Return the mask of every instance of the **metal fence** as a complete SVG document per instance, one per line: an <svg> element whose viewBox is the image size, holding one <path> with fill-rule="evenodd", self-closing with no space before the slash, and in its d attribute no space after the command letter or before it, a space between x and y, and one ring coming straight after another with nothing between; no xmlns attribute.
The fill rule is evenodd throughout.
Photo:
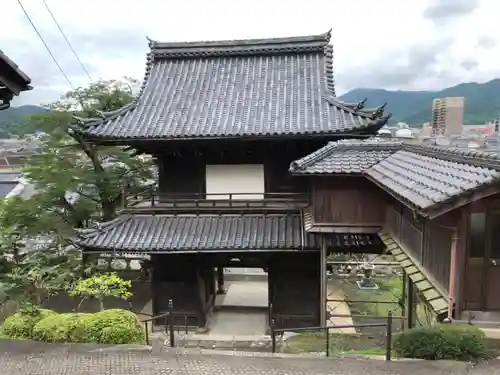
<svg viewBox="0 0 500 375"><path fill-rule="evenodd" d="M385 342L385 357L386 361L391 361L392 343L392 327L393 321L392 312L389 312L386 321L382 323L354 324L321 327L317 326L313 327L288 328L278 329L274 329L275 323L274 319L272 320L271 325L272 352L275 353L277 345L277 336L281 335L282 337L285 332L309 332L313 331L320 332L325 332L325 351L327 358L330 354L330 331L335 330L349 328L386 327Z"/></svg>

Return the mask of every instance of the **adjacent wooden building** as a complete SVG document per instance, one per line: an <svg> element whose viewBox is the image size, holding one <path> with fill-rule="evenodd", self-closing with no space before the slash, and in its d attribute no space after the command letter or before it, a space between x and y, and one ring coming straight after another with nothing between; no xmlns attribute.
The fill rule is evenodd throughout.
<svg viewBox="0 0 500 375"><path fill-rule="evenodd" d="M497 286L500 276L500 205L500 155L496 153L405 144L391 140L370 139L363 141L345 141L333 142L319 150L291 164L290 171L307 179L312 193L310 205L306 208L309 232L336 232L340 230L354 232L377 232L387 247L404 268L411 288L416 287L434 310L443 317L460 317L467 313L491 312L500 310L500 290Z"/></svg>
<svg viewBox="0 0 500 375"><path fill-rule="evenodd" d="M224 293L222 266L262 267L268 272L270 315L279 327L325 325L325 295L326 251L370 251L383 246L375 231L351 230L355 223L321 237L306 229L305 210L313 196L321 197L320 192L310 192L308 179L293 176L288 170L290 163L324 146L328 142L346 138L366 138L376 133L388 120L383 108L363 109L363 102L355 105L343 103L335 97L330 33L313 36L233 41L173 43L150 42L145 79L140 95L132 104L112 113L99 113L100 119L78 120L81 133L90 143L127 145L155 157L159 173L158 189L142 203L127 207L119 217L83 234L78 242L87 254L137 252L150 255L154 314L164 313L171 298L178 317L188 317L191 326L205 327L213 309L216 292ZM381 207L365 226L373 229L384 216ZM325 213L321 220L328 222L332 217ZM349 180L340 189L351 189Z"/></svg>
<svg viewBox="0 0 500 375"><path fill-rule="evenodd" d="M24 91L31 90L32 87L30 86L31 80L13 61L0 50L0 101L2 102L0 105L0 111L10 107L10 103L14 96L18 95Z"/></svg>

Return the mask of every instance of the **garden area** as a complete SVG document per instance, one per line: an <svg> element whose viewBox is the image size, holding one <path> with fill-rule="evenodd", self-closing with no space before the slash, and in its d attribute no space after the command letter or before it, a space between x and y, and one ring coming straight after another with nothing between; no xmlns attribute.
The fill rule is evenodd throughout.
<svg viewBox="0 0 500 375"><path fill-rule="evenodd" d="M104 309L104 299L112 297L124 300L128 300L133 295L130 291L131 282L120 278L115 272L106 274L97 274L91 277L77 280L68 292L70 296L82 301L90 299L97 300L100 311L92 313L58 313L52 310L43 308L36 304L30 299L18 301L20 305L19 311L7 317L0 328L0 338L32 340L48 342L71 343L126 344L145 344L145 329L135 313L122 309Z"/></svg>
<svg viewBox="0 0 500 375"><path fill-rule="evenodd" d="M384 274L374 275L373 280L377 285L378 289L364 290L358 287L359 275L341 276L332 273L329 278L329 289L338 291L337 296L331 296L338 300L328 304L330 314L342 314L341 308L336 311L336 306L348 306L351 316L347 318L338 318L335 324L374 324L386 322L390 311L394 317L392 327L392 351L395 356L413 358L436 359L476 360L498 355L497 343L491 343L479 328L467 325L438 325L432 312L417 296L417 301L415 321L416 328L404 331L405 320L400 318L405 316L402 276L388 272ZM347 355L360 355L381 356L385 355L386 341L386 327L362 327L354 329L343 330L329 329L329 356ZM326 352L326 332L304 332L290 337L283 343L283 351L290 353Z"/></svg>

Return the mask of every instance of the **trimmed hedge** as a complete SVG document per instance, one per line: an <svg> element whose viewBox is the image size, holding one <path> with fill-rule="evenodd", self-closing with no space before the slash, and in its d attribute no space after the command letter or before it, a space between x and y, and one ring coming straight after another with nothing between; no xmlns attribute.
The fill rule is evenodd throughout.
<svg viewBox="0 0 500 375"><path fill-rule="evenodd" d="M7 338L21 338L49 342L90 343L113 344L121 344L144 343L144 330L136 315L126 310L114 309L91 314L81 314L75 313L57 314L49 310L42 310L37 320L30 316L27 317L18 313L8 318L3 328L3 332Z"/></svg>
<svg viewBox="0 0 500 375"><path fill-rule="evenodd" d="M140 322L135 314L129 311L120 309L109 309L94 314L90 314L86 319L86 325L88 337L90 342L94 342L106 344L119 344L144 343L144 330Z"/></svg>
<svg viewBox="0 0 500 375"><path fill-rule="evenodd" d="M51 310L34 308L36 309L23 310L6 318L2 326L2 335L9 338L18 339L32 339L33 335L33 329L39 322L48 317L57 314Z"/></svg>
<svg viewBox="0 0 500 375"><path fill-rule="evenodd" d="M395 354L399 357L424 359L429 360L443 360L441 359L468 361L474 361L484 357L486 354L485 342L486 343L485 333L475 326L469 325L441 324L435 326L415 328L401 333L397 335L394 341L394 348Z"/></svg>
<svg viewBox="0 0 500 375"><path fill-rule="evenodd" d="M88 335L86 327L86 321L88 314L80 314L69 313L65 314L54 314L47 317L38 322L33 329L32 339L35 340L49 342L65 342L80 343L88 341Z"/></svg>

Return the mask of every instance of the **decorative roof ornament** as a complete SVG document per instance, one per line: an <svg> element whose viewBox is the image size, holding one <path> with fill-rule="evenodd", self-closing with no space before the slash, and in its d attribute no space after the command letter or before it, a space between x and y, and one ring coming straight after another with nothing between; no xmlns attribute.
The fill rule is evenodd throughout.
<svg viewBox="0 0 500 375"><path fill-rule="evenodd" d="M330 42L332 34L332 29L331 27L327 33L325 33L325 38L327 42Z"/></svg>
<svg viewBox="0 0 500 375"><path fill-rule="evenodd" d="M84 126L89 124L94 123L101 120L100 118L84 118L77 116L72 116L72 118L76 123L76 124L80 126Z"/></svg>
<svg viewBox="0 0 500 375"><path fill-rule="evenodd" d="M148 46L151 50L152 49L158 44L158 41L152 39L147 36L146 37L146 38L148 42Z"/></svg>
<svg viewBox="0 0 500 375"><path fill-rule="evenodd" d="M384 113L385 108L387 104L387 102L384 103L384 104L376 108L372 115L372 119L377 119L382 117Z"/></svg>
<svg viewBox="0 0 500 375"><path fill-rule="evenodd" d="M357 104L354 109L357 111L362 109L364 108L367 101L367 98L364 98L363 100L358 103Z"/></svg>

